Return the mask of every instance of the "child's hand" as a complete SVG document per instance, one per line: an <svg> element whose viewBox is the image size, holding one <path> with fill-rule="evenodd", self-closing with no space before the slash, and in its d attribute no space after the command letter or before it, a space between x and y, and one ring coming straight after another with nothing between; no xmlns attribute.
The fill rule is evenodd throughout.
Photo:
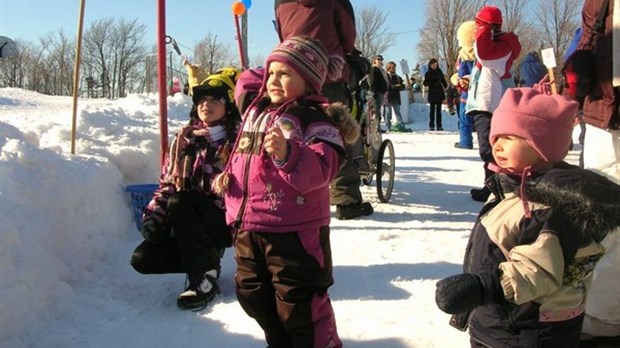
<svg viewBox="0 0 620 348"><path fill-rule="evenodd" d="M278 127L274 127L269 129L265 137L264 148L268 154L272 156L275 160L280 161L285 161L287 157L288 153L287 140L284 136L282 130Z"/></svg>

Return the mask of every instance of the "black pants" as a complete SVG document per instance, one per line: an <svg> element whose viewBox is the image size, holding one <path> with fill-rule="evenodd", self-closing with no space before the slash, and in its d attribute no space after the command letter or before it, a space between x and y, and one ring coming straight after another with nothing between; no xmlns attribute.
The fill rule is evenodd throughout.
<svg viewBox="0 0 620 348"><path fill-rule="evenodd" d="M481 111L473 111L468 114L468 116L473 116L474 124L473 124L477 134L479 150L479 155L483 162L484 162L485 180L494 174L488 168L489 163L494 162L489 136L490 134L490 128L492 113Z"/></svg>
<svg viewBox="0 0 620 348"><path fill-rule="evenodd" d="M442 119L441 102L431 102L430 105L429 124L429 128L431 129L435 129L435 125L438 129L444 128L442 126Z"/></svg>
<svg viewBox="0 0 620 348"><path fill-rule="evenodd" d="M231 245L232 241L230 230L225 221L224 211L198 193L194 192L178 192L169 197L168 206L169 224L173 237L161 243L156 244L146 241L142 242L134 251L131 260L131 264L138 273L149 274L179 273L200 274L213 269L217 269L220 265L220 250Z"/></svg>
<svg viewBox="0 0 620 348"><path fill-rule="evenodd" d="M347 144L345 146L346 157L339 170L330 183L330 203L333 205L340 205L361 204L363 200L362 194L360 189L361 179L359 172L359 163L363 161L363 140L360 136L357 142L351 145Z"/></svg>
<svg viewBox="0 0 620 348"><path fill-rule="evenodd" d="M264 331L266 340L269 346L275 348L307 348L341 346L336 330L334 314L327 292L328 288L333 284L331 251L328 225L314 231L278 233L238 231L235 241L235 258L237 263L236 280L236 289L238 301L244 310L250 317L254 318ZM314 247L322 250L323 259L322 266L301 243L302 233L312 233L312 239L318 239Z"/></svg>
<svg viewBox="0 0 620 348"><path fill-rule="evenodd" d="M339 170L330 184L330 203L333 205L340 205L359 204L363 202L362 194L360 190L361 178L359 173L357 160L363 157L363 144L360 136L357 143L352 145L346 144L345 147L346 157ZM323 86L322 93L331 103L336 102L341 102L350 107L352 101L344 83L339 82L335 83L328 83Z"/></svg>

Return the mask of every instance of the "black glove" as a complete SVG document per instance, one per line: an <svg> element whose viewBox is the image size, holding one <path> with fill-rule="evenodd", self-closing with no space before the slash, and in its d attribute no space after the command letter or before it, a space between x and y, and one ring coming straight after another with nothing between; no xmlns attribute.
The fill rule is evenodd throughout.
<svg viewBox="0 0 620 348"><path fill-rule="evenodd" d="M145 240L155 244L161 243L161 242L170 237L165 233L166 229L162 226L157 224L154 220L150 218L146 218L143 222L141 228L141 233L145 239Z"/></svg>
<svg viewBox="0 0 620 348"><path fill-rule="evenodd" d="M449 314L455 314L467 312L481 305L485 305L499 302L503 297L503 292L497 275L488 273L476 274L465 273L455 275L441 280L436 283L436 294L435 298L437 306L443 311Z"/></svg>

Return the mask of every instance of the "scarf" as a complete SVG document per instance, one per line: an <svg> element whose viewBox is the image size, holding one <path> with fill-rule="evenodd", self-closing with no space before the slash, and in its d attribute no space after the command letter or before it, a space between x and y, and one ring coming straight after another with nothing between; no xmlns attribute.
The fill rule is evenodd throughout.
<svg viewBox="0 0 620 348"><path fill-rule="evenodd" d="M223 125L209 126L202 122L196 124L183 127L177 135L176 141L170 150L170 166L167 174L172 180L179 191L187 190L191 189L191 177L202 178L205 165L212 165L206 162L209 147L223 141L226 136L226 131ZM203 139L208 144L207 146L198 148L196 144Z"/></svg>

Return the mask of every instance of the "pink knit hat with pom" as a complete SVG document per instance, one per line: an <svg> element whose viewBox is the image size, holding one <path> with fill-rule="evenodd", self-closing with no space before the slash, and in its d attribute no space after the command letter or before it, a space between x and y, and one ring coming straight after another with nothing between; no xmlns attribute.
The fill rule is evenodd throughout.
<svg viewBox="0 0 620 348"><path fill-rule="evenodd" d="M336 80L341 76L344 65L344 58L339 56L329 56L323 44L317 40L307 36L296 36L282 42L279 46L275 48L267 58L265 65L268 69L270 63L276 61L287 65L299 73L312 88L315 93L319 94L327 77L331 80Z"/></svg>
<svg viewBox="0 0 620 348"><path fill-rule="evenodd" d="M548 95L531 88L511 88L506 91L493 115L491 120L490 141L492 146L500 135L515 135L523 138L548 162L553 163L562 161L566 154L571 142L575 116L578 110L578 103L557 94Z"/></svg>

